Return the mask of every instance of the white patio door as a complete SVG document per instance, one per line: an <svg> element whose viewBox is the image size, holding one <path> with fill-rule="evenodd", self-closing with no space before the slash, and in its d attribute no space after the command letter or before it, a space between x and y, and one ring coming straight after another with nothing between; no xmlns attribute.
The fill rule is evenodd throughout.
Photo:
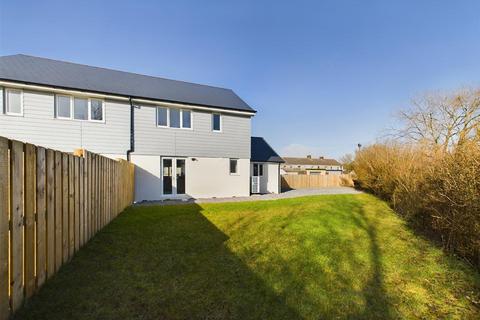
<svg viewBox="0 0 480 320"><path fill-rule="evenodd" d="M182 158L171 158L162 158L162 166L161 170L162 174L162 192L164 196L179 196L185 194L186 186L186 171L185 167L186 163L186 159Z"/></svg>

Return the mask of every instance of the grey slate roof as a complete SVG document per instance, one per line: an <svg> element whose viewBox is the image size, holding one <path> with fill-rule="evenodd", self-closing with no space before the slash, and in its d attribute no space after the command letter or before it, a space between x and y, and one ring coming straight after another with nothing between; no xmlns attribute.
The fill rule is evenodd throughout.
<svg viewBox="0 0 480 320"><path fill-rule="evenodd" d="M141 98L183 103L253 112L255 111L231 90L222 88L185 82L150 76L66 62L19 54L0 57L0 79L58 87L68 89L73 89L118 95L135 98Z"/></svg>
<svg viewBox="0 0 480 320"><path fill-rule="evenodd" d="M258 162L272 162L283 163L284 161L274 150L262 137L251 137L251 161Z"/></svg>

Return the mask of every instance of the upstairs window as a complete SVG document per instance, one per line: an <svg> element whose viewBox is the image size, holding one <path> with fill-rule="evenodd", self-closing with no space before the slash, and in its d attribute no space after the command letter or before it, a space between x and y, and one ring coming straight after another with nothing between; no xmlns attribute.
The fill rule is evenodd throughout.
<svg viewBox="0 0 480 320"><path fill-rule="evenodd" d="M168 109L166 108L159 108L161 107L157 108L157 126L168 127Z"/></svg>
<svg viewBox="0 0 480 320"><path fill-rule="evenodd" d="M215 131L220 132L221 130L221 115L219 114L212 114L212 130Z"/></svg>
<svg viewBox="0 0 480 320"><path fill-rule="evenodd" d="M182 128L191 128L191 111L183 110L182 111Z"/></svg>
<svg viewBox="0 0 480 320"><path fill-rule="evenodd" d="M173 128L180 128L180 118L180 110L178 109L171 108L170 111L170 118L169 116L170 122L170 127Z"/></svg>
<svg viewBox="0 0 480 320"><path fill-rule="evenodd" d="M88 99L78 98L74 98L74 119L79 120L88 120Z"/></svg>
<svg viewBox="0 0 480 320"><path fill-rule="evenodd" d="M56 113L57 118L66 119L71 119L71 97L67 96L60 96L60 95L55 98L57 98L56 105L57 108Z"/></svg>
<svg viewBox="0 0 480 320"><path fill-rule="evenodd" d="M84 98L68 96L64 95L56 95L56 108L55 112L56 118L61 119L76 120L87 121L104 122L104 104L103 100L97 99Z"/></svg>
<svg viewBox="0 0 480 320"><path fill-rule="evenodd" d="M191 129L192 125L191 116L192 118L191 111L175 108L157 107L157 126L160 127L181 128L186 129Z"/></svg>
<svg viewBox="0 0 480 320"><path fill-rule="evenodd" d="M91 99L90 102L90 119L93 121L103 121L103 101L98 99Z"/></svg>
<svg viewBox="0 0 480 320"><path fill-rule="evenodd" d="M22 91L17 89L6 89L6 95L5 99L6 105L6 114L11 115L23 115L23 98Z"/></svg>

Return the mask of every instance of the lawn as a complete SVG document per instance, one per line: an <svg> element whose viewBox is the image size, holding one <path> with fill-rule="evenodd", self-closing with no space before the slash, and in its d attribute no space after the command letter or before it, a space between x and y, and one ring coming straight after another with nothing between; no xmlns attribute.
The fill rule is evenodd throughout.
<svg viewBox="0 0 480 320"><path fill-rule="evenodd" d="M128 209L89 242L17 315L17 319L346 319L450 318L471 319L480 318L480 275L465 263L445 255L442 251L409 230L405 223L393 213L385 203L368 194L319 196L272 201L170 206L142 206Z"/></svg>

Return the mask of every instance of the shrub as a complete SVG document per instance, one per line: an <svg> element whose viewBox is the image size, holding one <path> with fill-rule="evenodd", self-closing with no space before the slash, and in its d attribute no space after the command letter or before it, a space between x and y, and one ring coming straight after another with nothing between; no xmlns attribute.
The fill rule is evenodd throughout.
<svg viewBox="0 0 480 320"><path fill-rule="evenodd" d="M397 143L380 143L369 146L357 152L354 164L354 169L361 187L389 201L396 211L416 226L431 232L441 240L445 248L456 252L480 266L480 144L476 142L470 142L460 145L452 152L429 148L419 145L408 145Z"/></svg>

